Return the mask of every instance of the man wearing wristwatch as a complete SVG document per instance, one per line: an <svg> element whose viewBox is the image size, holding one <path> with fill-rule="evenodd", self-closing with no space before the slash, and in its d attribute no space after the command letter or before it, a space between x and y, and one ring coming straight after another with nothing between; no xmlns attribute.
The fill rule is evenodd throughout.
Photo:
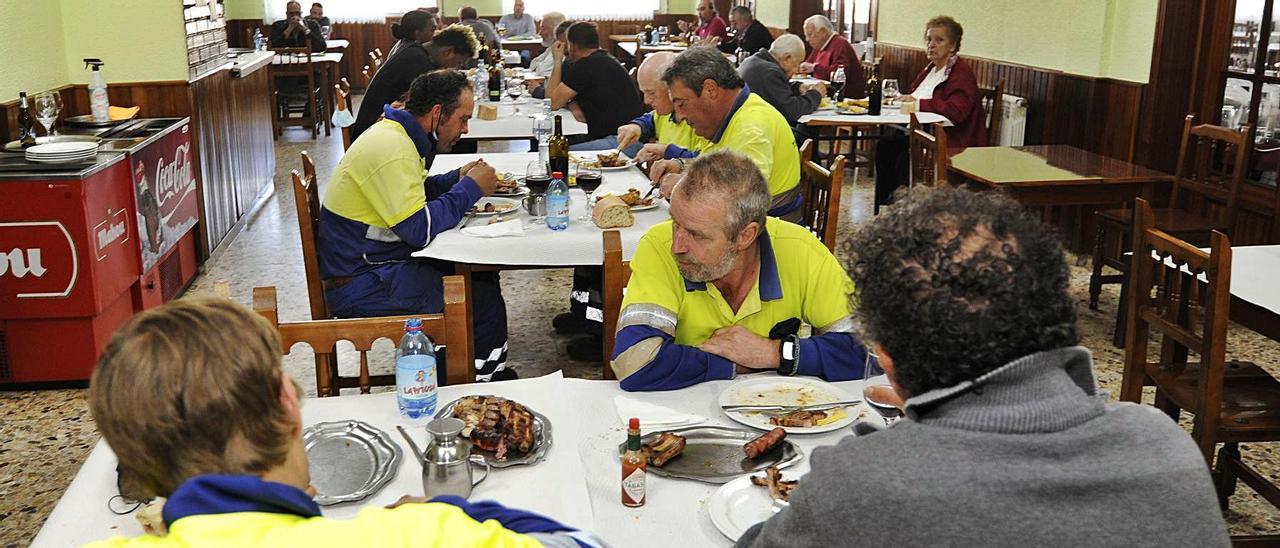
<svg viewBox="0 0 1280 548"><path fill-rule="evenodd" d="M771 199L765 179L749 159L732 151L717 151L688 162L683 180L674 187L670 221L653 226L642 238L630 264L631 274L618 322L616 341L610 364L625 391L677 389L708 380L729 379L741 372L777 370L779 374L815 376L834 381L862 378L868 351L852 334L851 305L853 284L834 256L806 228L766 216ZM801 338L797 334L802 323L812 327L812 336Z"/></svg>

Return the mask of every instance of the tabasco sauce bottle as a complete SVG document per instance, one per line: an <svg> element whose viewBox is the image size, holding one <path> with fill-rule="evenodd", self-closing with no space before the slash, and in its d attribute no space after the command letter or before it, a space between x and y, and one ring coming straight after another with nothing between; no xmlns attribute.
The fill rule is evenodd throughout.
<svg viewBox="0 0 1280 548"><path fill-rule="evenodd" d="M630 418L629 423L627 448L622 457L622 490L622 503L629 507L638 507L644 505L646 496L646 483L647 461L641 449L639 422L638 418Z"/></svg>

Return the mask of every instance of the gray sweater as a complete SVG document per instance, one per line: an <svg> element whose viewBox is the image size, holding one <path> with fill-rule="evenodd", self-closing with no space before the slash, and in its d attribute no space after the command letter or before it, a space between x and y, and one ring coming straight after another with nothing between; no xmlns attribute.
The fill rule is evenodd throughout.
<svg viewBox="0 0 1280 548"><path fill-rule="evenodd" d="M795 125L800 117L813 112L819 107L822 97L815 89L800 95L792 85L788 76L767 49L762 49L753 55L743 60L738 72L751 90L779 111L790 125Z"/></svg>
<svg viewBox="0 0 1280 548"><path fill-rule="evenodd" d="M872 435L846 438L833 447L817 448L811 458L811 471L792 495L790 507L746 532L736 546L1181 546L1196 547L1229 546L1228 537L1205 463L1186 432L1154 408L1130 403L1109 404L1098 391L1088 349L1071 347L1026 356L976 380L909 399L906 420Z"/></svg>

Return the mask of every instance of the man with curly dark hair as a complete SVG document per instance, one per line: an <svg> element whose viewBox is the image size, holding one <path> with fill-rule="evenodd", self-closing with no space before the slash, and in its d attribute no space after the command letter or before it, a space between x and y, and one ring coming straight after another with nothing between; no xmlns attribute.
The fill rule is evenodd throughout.
<svg viewBox="0 0 1280 548"><path fill-rule="evenodd" d="M1128 403L1111 404L1096 385L1090 351L1078 345L1074 299L1068 291L1069 272L1056 236L1013 200L1004 195L943 188L919 188L903 196L846 244L864 340L871 342L908 418L885 430L813 451L810 472L792 494L789 507L744 534L737 546L1077 546L1228 546L1228 536L1205 463L1187 433L1155 408Z"/></svg>

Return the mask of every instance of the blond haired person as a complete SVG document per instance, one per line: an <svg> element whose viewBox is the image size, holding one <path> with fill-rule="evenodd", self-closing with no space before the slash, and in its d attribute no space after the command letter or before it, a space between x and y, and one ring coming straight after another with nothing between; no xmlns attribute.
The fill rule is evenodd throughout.
<svg viewBox="0 0 1280 548"><path fill-rule="evenodd" d="M90 388L90 405L95 422L118 459L123 495L136 501L168 496L162 514L167 536L116 537L97 544L101 546L461 546L598 546L593 537L527 512L505 508L493 502L471 503L458 497L404 498L391 508L365 508L352 520L325 519L309 493L308 463L303 443L298 388L281 368L279 338L268 322L240 305L224 299L182 299L141 314L114 335L96 366Z"/></svg>

